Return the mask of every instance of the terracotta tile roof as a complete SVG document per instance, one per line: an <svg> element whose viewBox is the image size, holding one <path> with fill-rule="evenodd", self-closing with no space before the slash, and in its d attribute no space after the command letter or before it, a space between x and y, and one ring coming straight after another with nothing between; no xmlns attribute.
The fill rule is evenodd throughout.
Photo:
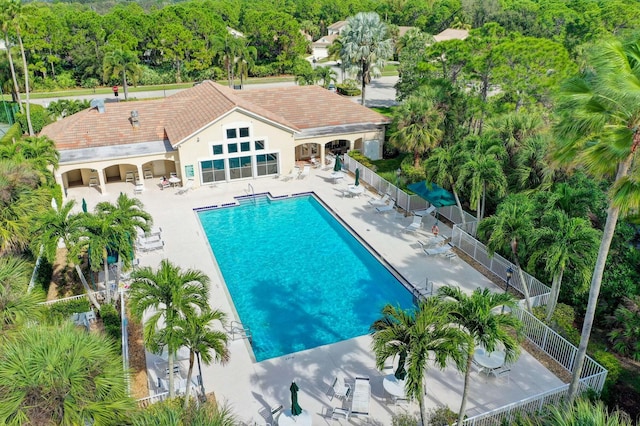
<svg viewBox="0 0 640 426"><path fill-rule="evenodd" d="M378 124L391 122L388 118L370 109L355 103L347 98L315 85L309 86L295 86L283 88L253 89L237 92L237 96L241 97L252 103L266 108L290 122L300 129L306 129L367 123Z"/></svg>
<svg viewBox="0 0 640 426"><path fill-rule="evenodd" d="M466 39L469 35L469 31L462 29L455 29L449 28L434 36L433 37L436 42L452 40L462 40Z"/></svg>
<svg viewBox="0 0 640 426"><path fill-rule="evenodd" d="M185 138L234 109L238 108L265 118L295 131L299 130L296 126L282 117L258 105L254 105L243 98L235 95L234 90L210 81L205 82L164 99L129 102L107 103L103 114L94 109L88 109L46 126L41 133L55 141L58 150L63 150L134 144L151 141L168 140L174 146ZM131 110L138 110L139 127L134 128L130 121Z"/></svg>

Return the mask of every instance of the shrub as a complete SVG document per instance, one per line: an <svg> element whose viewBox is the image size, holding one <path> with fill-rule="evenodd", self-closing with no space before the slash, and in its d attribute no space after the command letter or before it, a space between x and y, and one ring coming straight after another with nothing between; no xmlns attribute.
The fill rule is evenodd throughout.
<svg viewBox="0 0 640 426"><path fill-rule="evenodd" d="M376 166L371 163L368 157L364 156L365 155L358 151L350 151L348 154L351 158L357 161L362 164L362 165L371 169L374 171L376 170Z"/></svg>
<svg viewBox="0 0 640 426"><path fill-rule="evenodd" d="M446 406L441 406L432 409L428 412L429 418L429 424L435 426L444 426L453 424L457 419L457 413L454 412Z"/></svg>
<svg viewBox="0 0 640 426"><path fill-rule="evenodd" d="M357 96L361 94L361 90L357 81L350 79L351 80L346 80L336 86L337 88L337 92L345 96Z"/></svg>
<svg viewBox="0 0 640 426"><path fill-rule="evenodd" d="M57 88L67 89L71 88L75 88L77 85L77 83L75 79L71 73L67 72L63 73L61 73L57 75L55 79Z"/></svg>
<svg viewBox="0 0 640 426"><path fill-rule="evenodd" d="M73 314L87 312L90 310L90 302L86 299L79 299L68 301L55 303L50 305L45 315L52 323L61 322L66 320Z"/></svg>
<svg viewBox="0 0 640 426"><path fill-rule="evenodd" d="M419 425L419 419L414 416L410 415L406 413L398 414L393 415L392 420L392 426L415 426Z"/></svg>
<svg viewBox="0 0 640 426"><path fill-rule="evenodd" d="M574 325L575 319L575 311L573 307L562 303L558 303L551 319L549 326L551 328L574 345L578 346L580 339L580 331L576 329ZM536 307L534 310L534 315L543 322L546 316L546 307Z"/></svg>
<svg viewBox="0 0 640 426"><path fill-rule="evenodd" d="M637 296L633 298L623 297L621 302L614 312L614 316L610 318L608 322L612 329L608 336L610 342L613 346L614 351L626 357L630 357L636 361L640 361L640 311L639 304L640 298Z"/></svg>
<svg viewBox="0 0 640 426"><path fill-rule="evenodd" d="M16 123L12 125L4 136L0 140L0 145L5 144L16 142L22 138L23 132L20 123L16 122Z"/></svg>
<svg viewBox="0 0 640 426"><path fill-rule="evenodd" d="M100 316L102 319L104 327L106 334L112 337L118 342L121 338L121 321L118 313L114 306L109 304L102 304L100 312Z"/></svg>
<svg viewBox="0 0 640 426"><path fill-rule="evenodd" d="M277 71L274 66L270 64L265 64L267 65L257 65L252 68L249 73L250 76L255 77L264 77L273 76L277 74Z"/></svg>
<svg viewBox="0 0 640 426"><path fill-rule="evenodd" d="M51 120L47 111L43 106L35 104L31 104L30 107L31 119L33 130L36 134L40 132L42 128L51 122ZM16 120L20 125L22 129L23 134L28 133L28 125L26 115L26 109L24 114L18 113L16 115Z"/></svg>

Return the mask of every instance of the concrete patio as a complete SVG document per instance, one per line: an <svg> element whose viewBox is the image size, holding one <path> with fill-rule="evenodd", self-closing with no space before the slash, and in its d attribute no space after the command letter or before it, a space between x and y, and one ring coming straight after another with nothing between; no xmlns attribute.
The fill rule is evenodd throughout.
<svg viewBox="0 0 640 426"><path fill-rule="evenodd" d="M379 195L368 192L356 198L344 197L343 192L353 181L352 175L334 184L328 167L312 169L309 177L285 181L281 178L248 180L201 188L179 195L175 188L160 190L157 179L144 181L145 189L138 197L163 231L164 249L139 255L141 266L157 267L161 259L167 258L183 268L197 268L211 277L211 305L228 313L230 319L238 320L230 298L193 208L233 202L234 196L247 195L252 189L256 193L268 192L275 196L313 191L363 239L411 284L423 284L427 278L435 283L434 291L441 286L459 286L469 292L480 286L502 291L460 258L448 259L443 256L426 256L415 241L427 237L436 218L429 216L423 219L422 229L417 233L401 232L413 219L396 212L378 213L367 202ZM299 404L310 412L316 425L330 424L331 420L325 415L342 402L334 398L330 401L326 393L336 375L341 374L350 382L357 376L370 376L372 394L369 418L359 421L364 424L390 425L393 413L401 412L418 413L417 403L395 406L382 387L383 373L376 369L368 335L255 363L248 342L241 339L230 343L231 360L225 365L203 366L204 385L207 392L214 392L218 400L230 404L240 420L252 425L265 423L259 410L278 404L290 407L289 386L294 379L300 388ZM512 369L510 378L499 378L473 373L468 402L467 416L473 416L560 386L562 382L525 351ZM428 410L443 404L458 412L464 377L452 367L442 371L432 367L426 374L427 393L426 402ZM77 187L68 189L68 197L76 199L79 212L82 198L86 199L90 212L99 201L113 201L121 191L134 197L134 184L121 182L107 184L108 194L102 195L95 188ZM310 228L300 239L323 238ZM446 236L452 231L440 222L440 232ZM155 364L147 360L148 368L155 368Z"/></svg>

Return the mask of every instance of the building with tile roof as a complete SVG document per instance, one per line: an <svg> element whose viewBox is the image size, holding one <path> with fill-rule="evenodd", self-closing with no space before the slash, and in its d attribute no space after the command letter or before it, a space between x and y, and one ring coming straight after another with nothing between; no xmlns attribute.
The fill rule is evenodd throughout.
<svg viewBox="0 0 640 426"><path fill-rule="evenodd" d="M75 186L94 186L105 194L110 182L131 181L142 185L147 180L175 174L180 180L194 179L194 187L241 179L253 179L289 173L297 163L317 156L324 165L325 154L330 151L367 150L372 157L381 156L385 127L390 119L319 86L297 86L237 91L211 81L206 81L191 88L161 99L114 103L92 102L93 107L46 126L41 133L54 141L60 154L59 168L56 172L56 180L65 190Z"/></svg>

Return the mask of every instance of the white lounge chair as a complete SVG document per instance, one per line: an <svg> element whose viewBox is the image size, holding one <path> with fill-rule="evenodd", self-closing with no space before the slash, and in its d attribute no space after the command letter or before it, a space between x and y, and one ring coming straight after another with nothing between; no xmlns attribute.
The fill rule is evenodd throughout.
<svg viewBox="0 0 640 426"><path fill-rule="evenodd" d="M380 206L384 206L388 204L390 198L389 194L383 194L385 195L380 198L381 199L369 200L369 204L376 207Z"/></svg>
<svg viewBox="0 0 640 426"><path fill-rule="evenodd" d="M452 251L452 246L448 244L434 248L428 248L424 249L424 251L427 255L431 255L446 254Z"/></svg>
<svg viewBox="0 0 640 426"><path fill-rule="evenodd" d="M390 211L394 211L395 203L391 203L391 204L384 205L382 206L376 207L376 212L379 213L385 213Z"/></svg>
<svg viewBox="0 0 640 426"><path fill-rule="evenodd" d="M321 163L314 157L311 157L310 160L311 165L315 168L317 168L321 167Z"/></svg>
<svg viewBox="0 0 640 426"><path fill-rule="evenodd" d="M351 416L364 417L368 417L369 415L371 392L370 381L368 377L356 377L350 414Z"/></svg>
<svg viewBox="0 0 640 426"><path fill-rule="evenodd" d="M436 210L436 206L432 205L426 209L421 210L413 211L413 214L419 216L426 216L430 214Z"/></svg>
<svg viewBox="0 0 640 426"><path fill-rule="evenodd" d="M350 412L346 409L340 408L338 407L334 407L331 413L331 420L338 420L343 419L348 420Z"/></svg>
<svg viewBox="0 0 640 426"><path fill-rule="evenodd" d="M193 187L194 183L194 179L190 178L191 179L188 179L186 184L181 189L177 191L177 194L184 194L186 193Z"/></svg>
<svg viewBox="0 0 640 426"><path fill-rule="evenodd" d="M289 174L284 176L283 179L283 181L287 181L295 179L299 178L298 177L300 172L299 168L293 168Z"/></svg>
<svg viewBox="0 0 640 426"><path fill-rule="evenodd" d="M351 388L349 384L345 383L342 376L337 376L334 380L331 389L331 394L330 401L335 397L342 400L348 400L351 393Z"/></svg>
<svg viewBox="0 0 640 426"><path fill-rule="evenodd" d="M305 165L303 168L302 173L301 171L297 179L303 179L311 174L310 173L311 168L309 165Z"/></svg>
<svg viewBox="0 0 640 426"><path fill-rule="evenodd" d="M414 216L412 222L401 231L405 232L415 232L421 229L422 223L422 216L416 216L418 215Z"/></svg>
<svg viewBox="0 0 640 426"><path fill-rule="evenodd" d="M417 242L421 247L424 250L434 248L440 245L446 241L445 237L441 235L437 235L432 237L425 241L421 240L417 240Z"/></svg>

